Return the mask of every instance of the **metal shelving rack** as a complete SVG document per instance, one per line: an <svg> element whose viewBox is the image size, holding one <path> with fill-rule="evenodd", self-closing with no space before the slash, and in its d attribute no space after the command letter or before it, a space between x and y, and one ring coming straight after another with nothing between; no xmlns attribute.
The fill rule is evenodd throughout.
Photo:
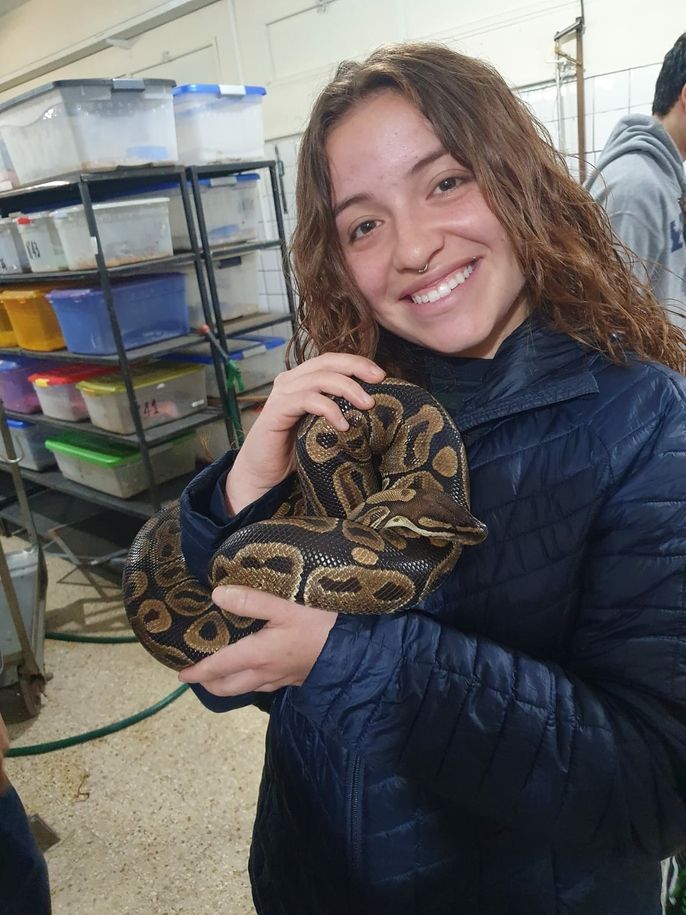
<svg viewBox="0 0 686 915"><path fill-rule="evenodd" d="M147 273L159 273L194 264L204 317L208 327L217 331L205 281L206 247L201 248L195 230L186 172L183 166L154 166L66 176L56 181L0 193L0 216L7 216L25 206L48 209L71 202L83 205L95 253L96 266L93 270L4 275L0 280L0 287L70 281L91 281L101 287L110 320L117 353L107 356L80 355L62 351L39 353L16 349L0 349L0 357L29 355L47 360L111 364L120 368L135 429L132 435L118 435L85 423L67 423L39 414L28 415L8 412L8 415L58 428L77 429L106 438L139 445L149 488L138 497L124 499L108 495L65 479L58 471L34 471L21 468L22 476L43 486L60 490L74 496L131 514L147 517L159 508L164 501L178 497L189 477L178 478L160 485L155 481L150 455L150 446L172 439L178 434L224 418L230 442L238 441L241 433L229 419L238 412L233 391L227 387L224 356L213 333L209 335L214 367L220 394L220 409L207 409L189 417L146 430L142 425L131 374L131 364L175 351L202 341L202 335L190 334L127 351L124 344L112 297L111 280ZM143 185L172 179L178 181L191 250L170 257L109 268L105 263L93 204L108 199L114 192L135 194Z"/></svg>
<svg viewBox="0 0 686 915"><path fill-rule="evenodd" d="M204 254L213 321L221 349L226 352L229 339L260 330L288 320L294 328L296 321L296 304L290 270L287 243L277 175L277 162L273 160L256 160L232 163L188 167L186 171L194 200L201 246ZM203 179L224 177L241 173L268 171L271 185L271 196L279 238L242 244L210 247L201 193L201 183ZM282 274L284 279L288 311L280 313L261 312L225 321L222 317L215 276L215 266L248 253L276 248L280 249Z"/></svg>

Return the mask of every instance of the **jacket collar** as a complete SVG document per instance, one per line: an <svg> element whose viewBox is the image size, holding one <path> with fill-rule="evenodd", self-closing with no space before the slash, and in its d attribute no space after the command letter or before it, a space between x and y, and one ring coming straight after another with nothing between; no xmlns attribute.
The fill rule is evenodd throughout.
<svg viewBox="0 0 686 915"><path fill-rule="evenodd" d="M596 394L598 389L592 368L603 357L565 334L547 328L538 316L531 316L502 343L487 369L481 385L453 412L450 408L450 392L455 383L455 360L416 346L414 356L422 361L427 387L447 408L462 430L466 431L487 422L539 407L561 402L585 395Z"/></svg>

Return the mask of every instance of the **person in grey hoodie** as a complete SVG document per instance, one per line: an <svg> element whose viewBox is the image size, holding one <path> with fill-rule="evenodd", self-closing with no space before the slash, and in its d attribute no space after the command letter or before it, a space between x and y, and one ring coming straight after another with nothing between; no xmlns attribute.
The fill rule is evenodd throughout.
<svg viewBox="0 0 686 915"><path fill-rule="evenodd" d="M632 265L637 276L649 281L672 321L686 328L686 175L684 168L686 157L686 33L683 33L665 57L656 85L651 115L633 114L622 117L613 130L586 187L594 198L605 208L617 236L634 255Z"/></svg>

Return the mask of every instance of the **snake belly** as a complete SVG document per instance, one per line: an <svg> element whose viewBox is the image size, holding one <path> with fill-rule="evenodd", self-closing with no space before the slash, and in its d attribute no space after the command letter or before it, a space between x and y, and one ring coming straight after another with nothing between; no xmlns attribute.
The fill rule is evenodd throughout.
<svg viewBox="0 0 686 915"><path fill-rule="evenodd" d="M324 418L307 415L299 425L295 449L297 481L290 496L268 520L253 523L233 533L217 548L208 565L209 588L192 575L186 565L181 548L179 502L171 502L145 523L132 544L124 570L124 604L131 627L143 646L164 665L179 671L262 627L265 622L236 616L214 605L210 591L219 584L243 585L321 609L345 613L381 614L410 609L435 589L456 564L463 546L480 543L487 530L469 511L469 477L463 441L450 416L427 391L400 379L387 379L379 384L360 383L376 400L373 409L361 411L342 398L335 398L350 426L345 432L334 430Z"/></svg>

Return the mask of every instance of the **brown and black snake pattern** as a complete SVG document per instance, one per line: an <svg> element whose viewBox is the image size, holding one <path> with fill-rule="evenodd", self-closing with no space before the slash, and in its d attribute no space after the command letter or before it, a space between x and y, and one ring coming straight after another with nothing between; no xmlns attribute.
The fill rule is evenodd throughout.
<svg viewBox="0 0 686 915"><path fill-rule="evenodd" d="M381 614L411 608L428 595L455 566L463 546L481 542L487 530L469 511L469 479L464 447L458 431L447 412L424 389L395 378L376 384L361 384L376 400L372 410L360 410L341 398L335 398L351 427L345 432L334 430L322 417L306 416L299 426L296 443L297 486L271 519L241 528L224 541L208 563L209 589L188 572L181 549L178 502L168 504L144 525L130 549L124 573L124 602L131 627L145 648L162 663L178 671L265 625L218 609L211 599L212 586L237 583L322 609L346 613Z"/></svg>

